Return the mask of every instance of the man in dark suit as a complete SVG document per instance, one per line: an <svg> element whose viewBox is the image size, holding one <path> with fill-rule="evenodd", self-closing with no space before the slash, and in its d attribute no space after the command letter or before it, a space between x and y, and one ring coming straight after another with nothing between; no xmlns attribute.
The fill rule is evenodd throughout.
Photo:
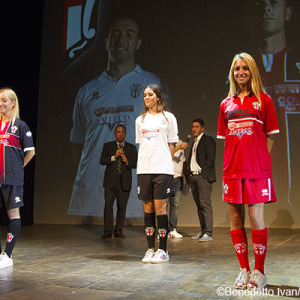
<svg viewBox="0 0 300 300"><path fill-rule="evenodd" d="M192 131L194 138L194 142L190 151L187 162L187 174L189 179L194 200L197 206L199 220L201 228L201 232L191 238L203 242L212 240L213 216L213 212L211 204L212 184L216 181L215 166L216 143L213 137L209 136L204 133L205 127L204 121L201 119L196 119L192 121Z"/></svg>
<svg viewBox="0 0 300 300"><path fill-rule="evenodd" d="M107 239L112 237L113 225L113 205L116 198L117 200L117 208L116 225L114 229L114 236L117 238L126 238L122 231L126 214L126 208L132 184L132 169L137 167L137 148L132 144L125 142L126 132L126 127L123 125L117 125L114 132L116 141L109 142L104 144L100 160L100 164L107 165L104 176L103 185L105 189L104 227L104 232L101 236L101 239Z"/></svg>

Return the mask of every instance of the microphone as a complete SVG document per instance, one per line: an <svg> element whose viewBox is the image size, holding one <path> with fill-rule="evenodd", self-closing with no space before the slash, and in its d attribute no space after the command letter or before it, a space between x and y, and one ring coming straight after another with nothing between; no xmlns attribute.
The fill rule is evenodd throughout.
<svg viewBox="0 0 300 300"><path fill-rule="evenodd" d="M192 136L190 134L188 135L187 136L185 140L186 143L190 143L189 142Z"/></svg>

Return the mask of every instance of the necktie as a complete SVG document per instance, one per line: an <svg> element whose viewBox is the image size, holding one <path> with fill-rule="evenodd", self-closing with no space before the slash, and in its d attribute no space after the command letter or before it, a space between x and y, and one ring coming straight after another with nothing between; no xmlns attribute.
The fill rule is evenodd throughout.
<svg viewBox="0 0 300 300"><path fill-rule="evenodd" d="M120 174L121 174L121 169L122 159L120 155L117 159L117 173ZM119 144L119 148L123 148L123 145Z"/></svg>

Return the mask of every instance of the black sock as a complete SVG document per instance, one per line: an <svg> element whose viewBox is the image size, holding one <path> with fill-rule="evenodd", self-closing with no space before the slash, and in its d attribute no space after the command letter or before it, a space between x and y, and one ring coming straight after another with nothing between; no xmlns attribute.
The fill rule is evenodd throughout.
<svg viewBox="0 0 300 300"><path fill-rule="evenodd" d="M5 252L10 258L15 245L17 239L21 228L21 219L11 219L8 227L7 238L7 242Z"/></svg>
<svg viewBox="0 0 300 300"><path fill-rule="evenodd" d="M162 250L166 251L167 244L168 230L168 215L166 214L162 215L157 215L158 225L159 243L159 249L164 249Z"/></svg>
<svg viewBox="0 0 300 300"><path fill-rule="evenodd" d="M145 232L146 236L148 245L148 248L155 248L155 213L146 213L144 214Z"/></svg>

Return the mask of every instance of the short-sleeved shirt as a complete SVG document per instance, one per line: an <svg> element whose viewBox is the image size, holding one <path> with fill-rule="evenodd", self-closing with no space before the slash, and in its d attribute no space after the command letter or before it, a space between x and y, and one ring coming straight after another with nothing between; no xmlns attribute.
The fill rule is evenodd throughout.
<svg viewBox="0 0 300 300"><path fill-rule="evenodd" d="M271 158L266 145L266 135L278 133L279 129L274 105L272 99L266 94L260 92L261 104L253 93L245 97L242 103L240 98L236 96L227 98L222 101L220 106L217 137L225 140L225 144L223 166L223 180L241 178L272 178L272 167Z"/></svg>
<svg viewBox="0 0 300 300"><path fill-rule="evenodd" d="M145 71L138 64L134 70L117 80L110 76L104 71L101 75L86 84L79 90L74 107L73 116L73 126L70 139L72 143L79 144L84 144L76 178L73 187L72 195L69 210L70 214L80 215L103 216L104 202L104 190L101 184L104 175L105 167L100 165L100 157L104 143L115 139L114 130L116 125L121 124L126 125L126 141L133 144L135 143L135 120L141 113L143 106L143 92L147 85L155 83L162 87L160 79L155 74ZM127 208L127 216L136 217L142 216L143 208L139 208L140 202L135 193L131 193ZM136 181L135 170L133 170L133 188L137 185Z"/></svg>
<svg viewBox="0 0 300 300"><path fill-rule="evenodd" d="M174 169L171 155L168 143L178 143L178 132L177 121L174 115L169 112L162 112L154 115L147 113L143 119L140 115L136 120L136 143L140 144L138 156L137 169L137 174L165 174L174 175Z"/></svg>
<svg viewBox="0 0 300 300"><path fill-rule="evenodd" d="M24 153L30 150L34 150L32 134L27 124L23 121L19 119L16 119L13 125L11 120L8 122L2 122L0 119L0 184L20 186L23 185L24 173L23 164L24 166Z"/></svg>

